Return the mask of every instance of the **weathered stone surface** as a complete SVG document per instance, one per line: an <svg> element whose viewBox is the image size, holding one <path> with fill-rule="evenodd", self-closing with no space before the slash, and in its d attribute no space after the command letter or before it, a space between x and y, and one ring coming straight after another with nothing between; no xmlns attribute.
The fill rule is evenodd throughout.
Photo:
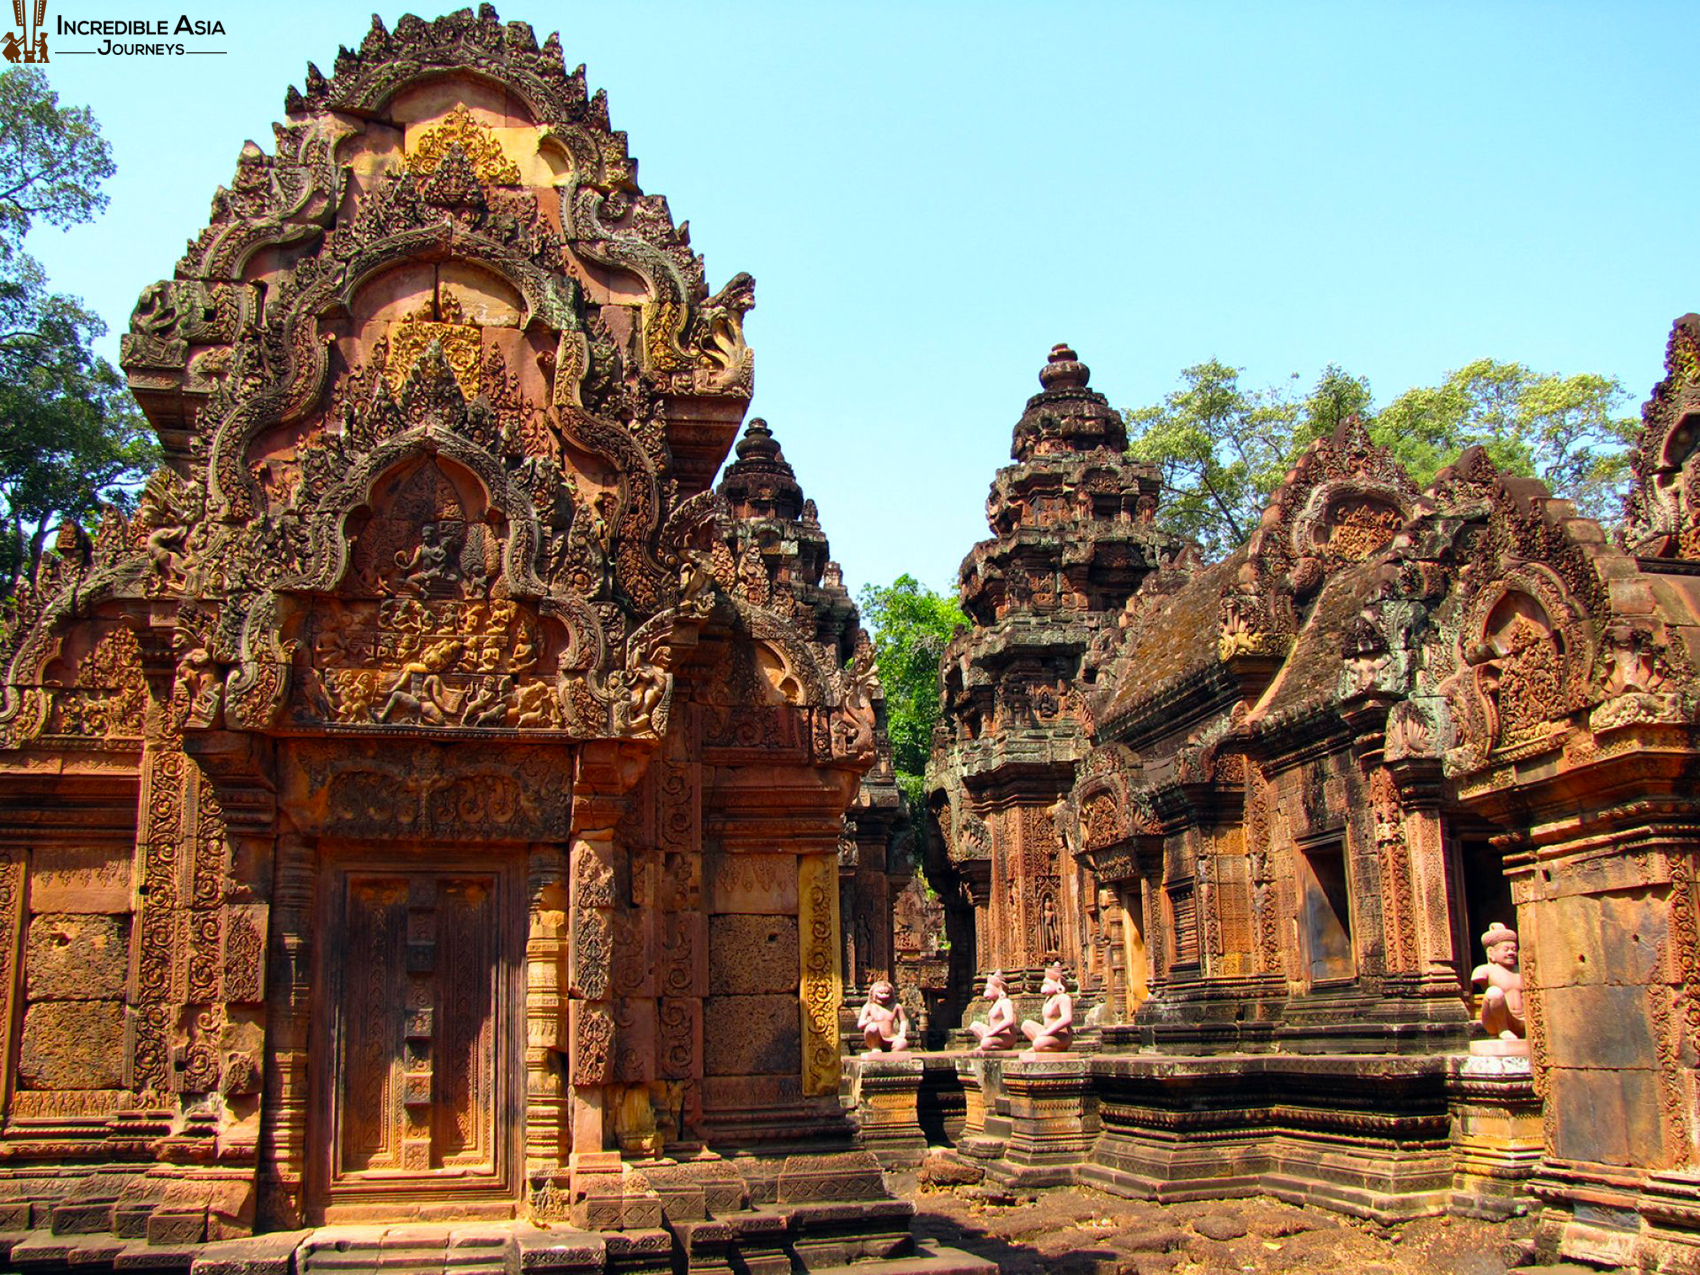
<svg viewBox="0 0 1700 1275"><path fill-rule="evenodd" d="M32 1005L25 1012L18 1068L19 1081L25 1088L61 1090L113 1089L123 1082L124 1006L114 1002L49 1002Z"/></svg>
<svg viewBox="0 0 1700 1275"><path fill-rule="evenodd" d="M709 918L709 991L712 996L795 992L799 981L798 925L795 917L749 915L714 915Z"/></svg>
<svg viewBox="0 0 1700 1275"><path fill-rule="evenodd" d="M795 915L797 904L796 855L749 852L705 855L704 866L708 910L713 913L742 913L766 915Z"/></svg>
<svg viewBox="0 0 1700 1275"><path fill-rule="evenodd" d="M26 995L32 1000L76 1000L117 999L123 997L128 956L128 918L98 914L45 913L34 916L29 923L25 957Z"/></svg>
<svg viewBox="0 0 1700 1275"><path fill-rule="evenodd" d="M704 1040L705 1072L712 1076L770 1075L796 1072L801 1064L801 1025L799 1004L795 995L712 996L705 1005Z"/></svg>
<svg viewBox="0 0 1700 1275"><path fill-rule="evenodd" d="M110 845L77 846L45 845L32 850L30 889L30 908L35 913L67 912L88 913L97 912L128 913L132 902L131 859L128 849Z"/></svg>
<svg viewBox="0 0 1700 1275"><path fill-rule="evenodd" d="M1206 1214L1196 1220L1193 1225L1200 1234L1214 1241L1226 1241L1239 1238L1247 1234L1247 1225L1243 1218L1236 1214L1222 1213Z"/></svg>

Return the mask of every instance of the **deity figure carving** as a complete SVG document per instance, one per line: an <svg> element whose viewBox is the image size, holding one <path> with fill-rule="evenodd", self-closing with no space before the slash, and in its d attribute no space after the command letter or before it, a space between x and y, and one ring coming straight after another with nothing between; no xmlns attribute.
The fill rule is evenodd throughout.
<svg viewBox="0 0 1700 1275"><path fill-rule="evenodd" d="M905 1010L897 999L894 987L889 981L882 979L871 984L867 999L858 1014L857 1025L862 1032L868 1053L900 1053L908 1050L909 1025Z"/></svg>
<svg viewBox="0 0 1700 1275"><path fill-rule="evenodd" d="M1073 1001L1066 988L1066 976L1061 962L1054 962L1047 968L1041 990L1047 997L1042 1010L1042 1021L1026 1020L1021 1024L1022 1031L1031 1044L1027 1053L1067 1052L1072 1044L1073 1030Z"/></svg>
<svg viewBox="0 0 1700 1275"><path fill-rule="evenodd" d="M714 579L703 554L688 549L680 562L677 610L683 615L704 619L713 611Z"/></svg>
<svg viewBox="0 0 1700 1275"><path fill-rule="evenodd" d="M1043 900L1040 927L1041 947L1044 952L1053 953L1060 950L1061 944L1060 920L1055 899L1047 893Z"/></svg>
<svg viewBox="0 0 1700 1275"><path fill-rule="evenodd" d="M1472 972L1472 985L1483 988L1480 1021L1490 1037L1507 1042L1523 1040L1526 1033L1523 1003L1523 982L1518 963L1518 934L1514 930L1495 920L1481 937L1487 960Z"/></svg>
<svg viewBox="0 0 1700 1275"><path fill-rule="evenodd" d="M402 550L395 553L397 587L416 597L427 597L439 586L458 586L460 582L458 556L461 538L453 526L427 522L420 527L420 542L410 551Z"/></svg>
<svg viewBox="0 0 1700 1275"><path fill-rule="evenodd" d="M178 683L185 688L185 708L188 721L198 727L211 727L217 723L222 695L218 668L208 647L187 630L178 629L173 638L173 651L178 656L177 673Z"/></svg>
<svg viewBox="0 0 1700 1275"><path fill-rule="evenodd" d="M389 721L398 709L404 715L400 720L442 725L459 711L461 696L446 685L440 674L458 659L462 649L460 642L444 641L430 646L419 659L406 663L386 691L389 698L376 716L377 721Z"/></svg>
<svg viewBox="0 0 1700 1275"><path fill-rule="evenodd" d="M985 1023L969 1023L968 1030L977 1038L976 1053L986 1053L1011 1049L1016 1043L1015 1007L1008 994L1007 984L1002 973L988 974L983 995L991 1005Z"/></svg>

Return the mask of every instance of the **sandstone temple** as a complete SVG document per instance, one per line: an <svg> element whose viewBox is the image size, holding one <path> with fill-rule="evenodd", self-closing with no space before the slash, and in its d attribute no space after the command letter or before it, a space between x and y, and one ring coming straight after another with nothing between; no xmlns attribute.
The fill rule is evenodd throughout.
<svg viewBox="0 0 1700 1275"><path fill-rule="evenodd" d="M132 514L66 528L0 631L0 1249L6 1269L313 1275L323 1271L984 1273L991 1264L918 1240L887 1176L934 1152L1012 1187L1075 1183L1159 1201L1269 1194L1372 1219L1534 1213L1545 1254L1651 1270L1700 1271L1700 671L1700 317L1679 320L1639 438L1623 539L1471 450L1421 491L1354 420L1310 446L1247 543L1218 563L1158 527L1158 475L1127 458L1124 422L1066 345L1043 365L960 578L969 626L947 650L924 808L912 819L894 779L877 667L814 506L766 422L751 419L750 276L710 289L704 263L559 45L484 8L372 30L288 96L270 151L250 143L170 277L142 292L121 361L166 456Z"/></svg>

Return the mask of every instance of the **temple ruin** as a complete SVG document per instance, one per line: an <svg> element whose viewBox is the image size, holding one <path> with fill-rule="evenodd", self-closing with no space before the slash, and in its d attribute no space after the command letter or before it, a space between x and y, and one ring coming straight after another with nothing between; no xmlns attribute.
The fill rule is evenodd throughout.
<svg viewBox="0 0 1700 1275"><path fill-rule="evenodd" d="M752 399L749 275L711 291L703 262L558 44L484 8L372 31L289 96L270 151L250 144L171 277L144 290L122 344L122 366L166 453L133 512L69 526L0 629L0 1249L10 1269L296 1275L359 1270L788 1272L846 1268L979 1275L991 1264L917 1241L886 1175L933 1154L1010 1189L1077 1183L1164 1202L1268 1194L1387 1223L1429 1214L1537 1215L1544 1253L1653 1271L1700 1271L1695 1058L1700 1029L1700 738L1700 317L1679 320L1642 427L1623 541L1473 449L1421 490L1354 420L1309 446L1244 544L1215 564L1158 526L1159 476L1128 457L1125 424L1068 345L1043 364L960 577L969 626L946 651L934 753L914 823L893 774L877 667L814 505Z"/></svg>
<svg viewBox="0 0 1700 1275"><path fill-rule="evenodd" d="M754 281L739 273L716 292L664 198L642 193L624 136L558 47L485 9L371 32L288 97L271 152L251 144L170 278L144 291L122 344L123 367L166 452L135 513L63 531L55 559L10 616L0 737L0 1017L6 1028L0 1212L12 1264L293 1269L380 1266L385 1223L451 1221L434 1241L456 1268L578 1270L821 1268L912 1253L907 1204L889 1197L839 1098L841 987L894 965L885 851L899 817L871 654L815 514L765 424L752 422L719 481L752 391L753 359L742 333Z"/></svg>
<svg viewBox="0 0 1700 1275"><path fill-rule="evenodd" d="M1311 445L1277 489L1249 541L1216 564L1148 528L1153 476L1121 458L1122 438L1071 349L1058 346L1014 432L1014 466L998 473L987 508L993 536L964 560L961 589L973 627L953 644L941 673L943 715L929 772L930 874L976 968L955 970L954 1004L965 1026L984 1021L996 994L970 999L991 973L1021 1002L1036 963L1058 958L1071 968L1086 1023L1068 1056L957 1053L862 1061L886 1077L862 1098L864 1135L889 1158L912 1152L916 1124L1005 1184L1089 1183L1129 1197L1184 1200L1266 1193L1387 1222L1440 1211L1489 1218L1534 1211L1544 1253L1647 1270L1700 1270L1694 1075L1697 971L1693 774L1700 646L1694 443L1700 412L1700 317L1684 316L1670 333L1666 376L1644 409L1622 546L1535 481L1499 473L1480 449L1469 450L1422 492L1353 419Z"/></svg>

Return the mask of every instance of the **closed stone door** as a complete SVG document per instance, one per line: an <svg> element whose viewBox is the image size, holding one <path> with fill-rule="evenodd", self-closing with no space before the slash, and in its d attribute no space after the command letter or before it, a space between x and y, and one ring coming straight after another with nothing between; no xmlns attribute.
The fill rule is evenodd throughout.
<svg viewBox="0 0 1700 1275"><path fill-rule="evenodd" d="M513 1020L511 919L506 916L515 893L501 871L411 870L404 872L341 868L329 872L331 924L323 936L333 1021L324 1024L318 1061L328 1095L321 1160L324 1205L398 1193L502 1196L508 1187L514 1088L509 1061Z"/></svg>

